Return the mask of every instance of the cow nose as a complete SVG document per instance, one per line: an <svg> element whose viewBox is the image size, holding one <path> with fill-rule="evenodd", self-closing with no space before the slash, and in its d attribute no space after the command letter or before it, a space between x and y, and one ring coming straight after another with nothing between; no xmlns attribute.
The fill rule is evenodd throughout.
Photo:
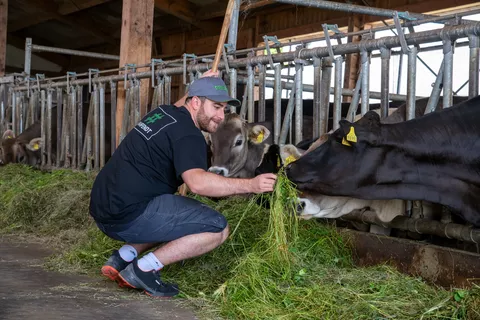
<svg viewBox="0 0 480 320"><path fill-rule="evenodd" d="M300 201L297 205L297 214L301 214L304 211L306 204L304 201Z"/></svg>
<svg viewBox="0 0 480 320"><path fill-rule="evenodd" d="M227 172L225 168L217 167L211 167L207 170L210 172L217 174L217 175L226 176L226 174Z"/></svg>

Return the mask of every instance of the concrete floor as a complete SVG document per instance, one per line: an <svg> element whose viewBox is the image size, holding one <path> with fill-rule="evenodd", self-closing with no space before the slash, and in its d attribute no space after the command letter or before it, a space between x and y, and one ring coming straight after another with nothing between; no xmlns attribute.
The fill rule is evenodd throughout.
<svg viewBox="0 0 480 320"><path fill-rule="evenodd" d="M119 288L117 284L102 277L93 277L68 275L47 271L42 268L43 260L52 253L39 243L29 242L18 242L13 237L0 236L0 319L4 320L23 319L53 320L60 319L109 319L116 320L127 319L156 320L173 319L184 320L197 319L192 311L178 305L178 301L152 298L142 293L131 290Z"/></svg>

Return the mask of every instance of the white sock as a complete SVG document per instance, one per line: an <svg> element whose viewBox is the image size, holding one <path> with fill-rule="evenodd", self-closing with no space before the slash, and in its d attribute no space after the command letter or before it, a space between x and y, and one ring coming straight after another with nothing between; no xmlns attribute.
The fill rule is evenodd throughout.
<svg viewBox="0 0 480 320"><path fill-rule="evenodd" d="M137 257L137 252L135 248L129 245L124 245L119 249L119 253L122 259L126 261L126 262L130 262L135 258Z"/></svg>
<svg viewBox="0 0 480 320"><path fill-rule="evenodd" d="M156 270L156 271L161 269L162 267L163 269L163 265L153 253L154 252L149 253L138 260L138 267L143 271L148 272L146 271Z"/></svg>

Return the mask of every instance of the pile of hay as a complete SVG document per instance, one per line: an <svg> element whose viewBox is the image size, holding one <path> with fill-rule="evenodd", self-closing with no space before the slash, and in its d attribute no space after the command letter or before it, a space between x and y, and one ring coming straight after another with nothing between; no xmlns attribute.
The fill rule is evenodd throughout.
<svg viewBox="0 0 480 320"><path fill-rule="evenodd" d="M257 196L270 202L270 210L257 205L255 199L247 200L237 197L216 202L202 197L192 196L222 212L229 220L231 236L222 246L203 256L166 267L162 273L166 280L177 282L182 292L179 297L197 307L200 315L210 319L216 317L232 319L465 319L480 319L480 287L469 290L445 290L428 285L420 279L404 275L385 265L369 268L358 268L354 266L348 241L340 236L333 226L313 221L298 221L293 214L295 190L281 173L275 191L270 195ZM74 271L98 275L100 268L114 248L118 248L121 244L104 236L96 227L88 214L89 192L94 178L93 174L65 171L57 171L51 174L30 170L21 166L8 166L0 169L0 232L27 232L46 237L61 250L47 264L49 268L62 271Z"/></svg>

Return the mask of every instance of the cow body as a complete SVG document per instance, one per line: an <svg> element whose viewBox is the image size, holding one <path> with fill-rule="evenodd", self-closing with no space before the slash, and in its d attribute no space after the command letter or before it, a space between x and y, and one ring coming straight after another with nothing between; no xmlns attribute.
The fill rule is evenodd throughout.
<svg viewBox="0 0 480 320"><path fill-rule="evenodd" d="M296 184L298 189L310 193L332 196L340 196L371 200L388 200L395 199L427 201L443 205L452 209L466 220L476 226L480 226L480 96L450 107L413 120L391 124L381 123L377 113L368 112L362 119L355 123L342 120L339 129L332 133L323 137L324 142L307 152L287 168L287 177Z"/></svg>
<svg viewBox="0 0 480 320"><path fill-rule="evenodd" d="M37 139L41 137L41 123L37 121L16 137L12 130L6 130L3 134L0 149L0 165L6 165L10 163L21 163L36 167L39 163L40 155L40 141Z"/></svg>

